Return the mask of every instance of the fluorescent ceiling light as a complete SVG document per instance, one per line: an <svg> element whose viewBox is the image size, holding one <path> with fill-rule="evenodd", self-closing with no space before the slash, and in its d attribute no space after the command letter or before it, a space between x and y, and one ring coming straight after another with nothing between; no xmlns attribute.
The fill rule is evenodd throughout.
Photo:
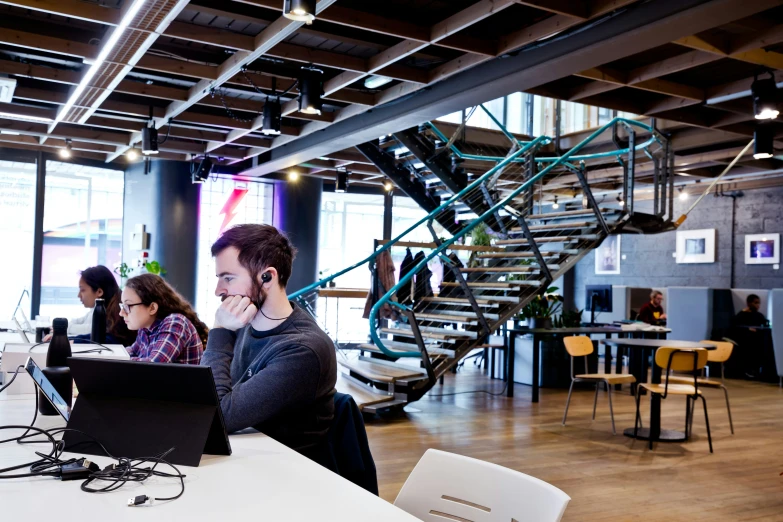
<svg viewBox="0 0 783 522"><path fill-rule="evenodd" d="M0 134L12 135L17 136L21 134L18 132L12 131L2 130L1 129Z"/></svg>
<svg viewBox="0 0 783 522"><path fill-rule="evenodd" d="M0 111L0 118L6 118L19 120L24 121L40 123L49 123L53 121L51 118L45 117L41 117L30 115L25 115L6 112Z"/></svg>
<svg viewBox="0 0 783 522"><path fill-rule="evenodd" d="M365 88L370 89L376 89L381 87L391 82L393 80L387 77L374 75L365 79L364 84Z"/></svg>
<svg viewBox="0 0 783 522"><path fill-rule="evenodd" d="M62 121L87 87L119 40L125 30L130 24L146 0L136 0L127 11L120 22L116 27L85 75L72 93L68 100L49 127L48 132L51 133L58 123Z"/></svg>

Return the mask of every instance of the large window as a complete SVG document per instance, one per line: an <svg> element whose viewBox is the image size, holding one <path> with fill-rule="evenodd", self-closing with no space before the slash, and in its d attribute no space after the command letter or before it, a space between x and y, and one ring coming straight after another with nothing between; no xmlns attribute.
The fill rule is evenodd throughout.
<svg viewBox="0 0 783 522"><path fill-rule="evenodd" d="M384 196L359 194L323 192L322 198L321 217L320 221L318 266L322 277L331 275L369 256L373 251L373 240L382 238L383 230ZM345 288L370 288L370 275L367 269L357 269L339 277L335 284Z"/></svg>
<svg viewBox="0 0 783 522"><path fill-rule="evenodd" d="M124 173L119 171L47 160L46 169L43 234L44 234L42 261L40 315L51 317L76 317L84 315L85 311L77 296L80 271L90 266L103 265L112 269L121 262Z"/></svg>
<svg viewBox="0 0 783 522"><path fill-rule="evenodd" d="M274 183L235 180L228 178L213 178L201 186L199 217L199 233L198 255L196 311L205 322L209 324L220 304L220 299L213 294L217 283L214 259L211 254L211 246L218 238L222 231L231 226L245 223L272 224L274 211Z"/></svg>
<svg viewBox="0 0 783 522"><path fill-rule="evenodd" d="M31 292L34 243L35 204L36 192L36 163L25 163L6 161L0 161L0 235L10 255L0 256L0 285L3 290L4 299L0 299L0 320L9 320L19 299L24 291ZM24 314L30 315L30 298L26 296L22 301Z"/></svg>

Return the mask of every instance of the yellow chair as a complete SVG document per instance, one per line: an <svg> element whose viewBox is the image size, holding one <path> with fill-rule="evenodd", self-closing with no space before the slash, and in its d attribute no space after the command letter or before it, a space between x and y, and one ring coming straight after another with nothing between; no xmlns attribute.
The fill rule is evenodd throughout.
<svg viewBox="0 0 783 522"><path fill-rule="evenodd" d="M637 386L636 401L636 415L634 435L637 436L637 428L640 421L640 394L642 389L646 389L652 394L659 394L663 400L670 395L686 396L686 409L685 430L686 440L691 437L690 428L692 424L692 414L691 401L695 401L699 397L703 403L710 453L713 453L706 401L699 387L698 374L706 366L708 359L708 351L702 348L686 349L667 347L660 347L655 354L655 363L663 370L664 382L660 384L646 383L641 383ZM672 371L690 373L689 384L679 384L671 383L666 377ZM650 437L649 448L653 449L653 441Z"/></svg>
<svg viewBox="0 0 783 522"><path fill-rule="evenodd" d="M600 382L604 382L608 393L610 413L612 424L612 430L615 435L616 433L612 404L612 385L626 383L633 383L636 381L634 375L626 374L588 373L587 364L587 356L593 353L594 349L591 339L587 336L573 336L563 338L564 345L570 356L571 360L571 377L572 381L569 390L563 418L562 424L565 425L573 387L575 382L580 381L592 381L596 383L596 391L594 399L594 403L592 419L595 420L595 415ZM574 358L584 356L585 374L574 375Z"/></svg>
<svg viewBox="0 0 783 522"><path fill-rule="evenodd" d="M733 423L730 408L729 398L727 389L722 381L724 373L724 364L731 356L734 345L730 342L702 341L702 342L715 345L717 349L708 351L708 362L721 363L721 381L707 377L708 378L700 377L697 379L699 387L718 389L722 389L724 393L725 397L730 425L731 433L734 434ZM677 376L673 375L668 377L668 382L679 384L688 384L693 382L692 377L686 376ZM691 424L693 417L691 412Z"/></svg>

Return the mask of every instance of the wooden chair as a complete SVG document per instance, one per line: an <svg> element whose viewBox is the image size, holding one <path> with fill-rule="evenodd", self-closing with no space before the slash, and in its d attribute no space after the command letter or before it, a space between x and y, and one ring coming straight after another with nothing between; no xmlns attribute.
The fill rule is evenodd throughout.
<svg viewBox="0 0 783 522"><path fill-rule="evenodd" d="M686 395L686 410L685 429L686 439L690 438L690 428L692 424L692 413L691 402L700 397L703 403L710 453L713 453L706 401L699 387L699 372L706 366L708 358L708 351L702 348L686 349L667 347L660 347L655 354L655 362L664 372L664 382L660 384L646 383L641 383L637 386L636 401L636 416L634 433L636 437L638 426L641 420L640 413L640 394L642 389L646 389L652 394L660 394L662 399L666 399L669 395ZM684 372L690 373L689 384L679 384L671 383L667 377L671 371ZM653 441L650 437L649 448L653 449Z"/></svg>
<svg viewBox="0 0 783 522"><path fill-rule="evenodd" d="M702 341L702 342L715 345L717 349L708 351L708 362L720 363L721 367L721 380L701 377L697 379L699 387L718 389L722 389L724 393L725 397L730 425L731 433L734 434L733 423L730 408L729 398L727 389L723 382L724 368L724 364L731 356L734 345L730 342ZM668 382L679 384L690 384L694 380L689 376L677 376L673 375L668 377ZM693 417L693 413L691 413L691 424Z"/></svg>
<svg viewBox="0 0 783 522"><path fill-rule="evenodd" d="M525 474L487 462L429 448L409 476L393 504L423 522L459 521L464 522L504 522L517 521L556 522L560 521L570 499L564 492L552 485Z"/></svg>
<svg viewBox="0 0 783 522"><path fill-rule="evenodd" d="M612 428L613 434L616 434L612 403L612 385L626 383L632 383L636 382L635 377L629 374L588 373L587 360L587 356L593 353L594 347L591 339L587 336L573 336L571 337L565 337L563 341L571 359L571 383L565 408L562 424L565 425L573 387L575 382L582 381L591 381L596 383L596 391L594 399L593 415L591 419L595 420L597 401L601 381L605 384L608 393L610 414L612 423ZM585 374L574 375L574 358L584 356L585 370Z"/></svg>

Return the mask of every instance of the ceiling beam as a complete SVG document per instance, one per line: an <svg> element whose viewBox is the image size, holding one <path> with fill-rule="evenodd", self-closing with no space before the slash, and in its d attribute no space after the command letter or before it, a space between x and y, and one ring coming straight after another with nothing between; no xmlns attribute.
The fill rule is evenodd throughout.
<svg viewBox="0 0 783 522"><path fill-rule="evenodd" d="M81 0L0 0L0 4L29 9L44 13L65 16L86 21L100 23L108 25L119 25L121 17L121 10L117 9L109 8L100 4L88 3Z"/></svg>
<svg viewBox="0 0 783 522"><path fill-rule="evenodd" d="M752 2L738 2L730 0L660 0L653 3L636 3L598 25L561 38L554 38L538 43L536 47L513 56L479 65L469 71L409 96L402 102L375 107L371 113L363 113L360 118L337 116L334 123L326 129L315 123L306 124L296 140L281 140L269 151L261 153L259 165L249 171L256 175L263 175L376 138L478 103L517 91L531 89L591 67L596 67L665 44L694 32L700 32L756 13L779 4L776 0L760 0Z"/></svg>
<svg viewBox="0 0 783 522"><path fill-rule="evenodd" d="M587 19L590 15L587 1L557 0L516 0L519 4L561 15L565 15L582 20Z"/></svg>

